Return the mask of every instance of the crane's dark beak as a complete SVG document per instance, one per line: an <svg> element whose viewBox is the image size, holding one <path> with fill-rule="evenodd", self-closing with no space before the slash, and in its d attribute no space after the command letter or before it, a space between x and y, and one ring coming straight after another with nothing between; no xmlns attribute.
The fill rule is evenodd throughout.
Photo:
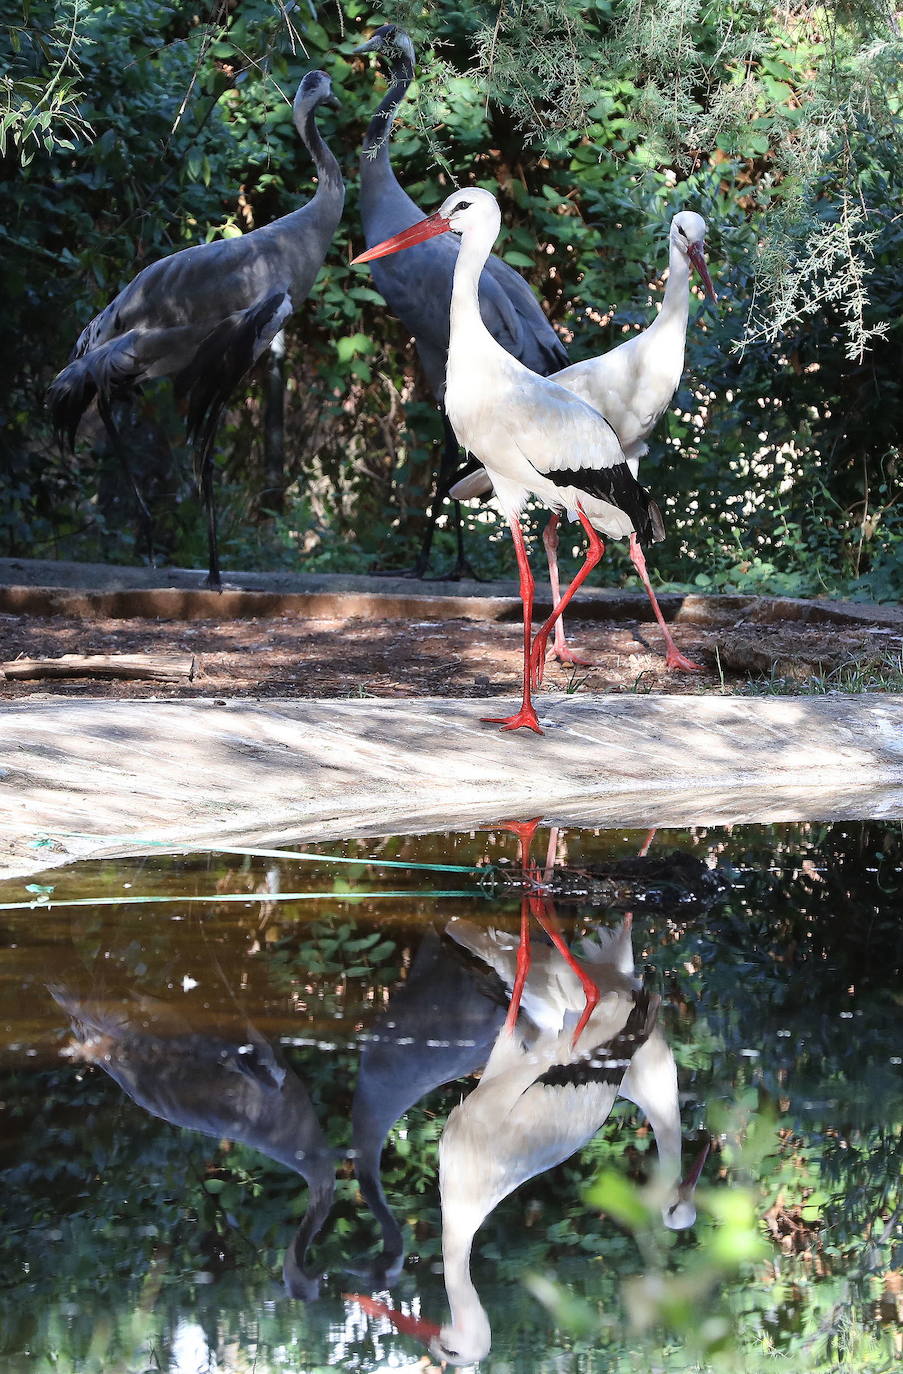
<svg viewBox="0 0 903 1374"><path fill-rule="evenodd" d="M679 1185L679 1193L684 1198L691 1197L697 1185L711 1147L711 1140L706 1138L700 1151L690 1170Z"/></svg>
<svg viewBox="0 0 903 1374"><path fill-rule="evenodd" d="M369 1315L386 1317L400 1333L415 1337L426 1345L440 1334L441 1327L435 1323L408 1316L371 1297L346 1292L343 1297L358 1304Z"/></svg>
<svg viewBox="0 0 903 1374"><path fill-rule="evenodd" d="M322 103L326 104L330 109L339 110L342 108L341 102L337 96L332 92Z"/></svg>
<svg viewBox="0 0 903 1374"><path fill-rule="evenodd" d="M352 265L362 263L389 255L414 245L432 237L440 235L450 230L451 224L447 218L437 212L418 222L407 229L385 240L352 259Z"/></svg>
<svg viewBox="0 0 903 1374"><path fill-rule="evenodd" d="M707 295L713 301L717 299L716 293L705 261L703 245L698 243L691 243L687 249L687 256L701 278Z"/></svg>
<svg viewBox="0 0 903 1374"><path fill-rule="evenodd" d="M382 37L375 35L357 47L352 51L352 55L357 55L382 50Z"/></svg>

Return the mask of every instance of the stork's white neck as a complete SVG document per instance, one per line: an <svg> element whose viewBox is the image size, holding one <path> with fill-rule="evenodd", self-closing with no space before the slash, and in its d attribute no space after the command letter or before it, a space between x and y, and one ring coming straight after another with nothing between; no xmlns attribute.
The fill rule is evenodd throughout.
<svg viewBox="0 0 903 1374"><path fill-rule="evenodd" d="M497 206L494 215L490 204L484 217L468 226L463 234L454 274L450 320L450 346L465 335L468 343L492 338L482 321L479 306L479 282L481 273L499 233L501 218Z"/></svg>
<svg viewBox="0 0 903 1374"><path fill-rule="evenodd" d="M687 257L673 240L669 240L669 275L660 312L650 328L659 332L680 332L685 336L688 324L690 267Z"/></svg>
<svg viewBox="0 0 903 1374"><path fill-rule="evenodd" d="M454 1214L444 1208L443 1223L443 1256L444 1278L451 1316L451 1322L442 1328L442 1338L446 1348L454 1349L474 1362L484 1358L489 1352L491 1345L491 1328L470 1275L470 1256L475 1227L456 1225Z"/></svg>

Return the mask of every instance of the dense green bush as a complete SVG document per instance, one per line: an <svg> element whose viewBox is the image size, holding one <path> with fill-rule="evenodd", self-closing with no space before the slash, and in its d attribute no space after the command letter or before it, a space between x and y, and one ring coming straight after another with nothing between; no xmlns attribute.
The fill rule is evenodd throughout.
<svg viewBox="0 0 903 1374"><path fill-rule="evenodd" d="M605 350L651 319L662 288L667 218L684 204L710 219L709 253L720 298L691 321L686 382L653 444L643 478L664 502L670 534L654 558L659 576L682 585L900 595L899 435L900 429L900 136L892 64L899 47L887 4L720 5L529 0L517 6L400 3L380 13L357 1L287 12L266 0L214 3L205 14L164 0L35 2L23 22L0 10L0 41L9 69L2 155L4 303L0 553L136 558L134 504L97 424L85 421L76 459L56 453L41 398L84 323L143 265L183 245L264 224L309 197L312 171L284 101L305 69L323 65L343 98L342 112L321 119L349 182L345 219L310 300L288 332L286 466L280 478L264 448L264 364L232 408L220 440L226 563L355 570L408 557L420 527L442 428L408 342L361 270L346 265L361 242L356 201L356 152L382 83L353 47L387 16L409 26L421 55L421 79L403 110L391 153L401 180L426 209L441 201L452 178L500 188L505 227L498 251L528 276L576 360ZM161 553L180 561L204 562L204 539L179 420L164 383L131 408L128 437L157 519ZM487 573L509 566L506 533L490 518L469 514L478 562ZM626 574L626 555L614 546L609 567Z"/></svg>

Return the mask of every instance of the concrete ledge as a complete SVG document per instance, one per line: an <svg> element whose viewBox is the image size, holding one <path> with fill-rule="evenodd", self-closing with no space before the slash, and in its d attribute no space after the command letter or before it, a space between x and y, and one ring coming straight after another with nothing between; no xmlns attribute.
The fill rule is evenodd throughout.
<svg viewBox="0 0 903 1374"><path fill-rule="evenodd" d="M504 714L517 704L492 700L190 701L27 700L0 710L0 877L22 876L75 859L242 843L266 844L468 826L503 818L542 814L561 823L637 827L786 819L903 816L903 696L861 695L781 698L541 696L538 705L545 736L505 733L480 723L481 714Z"/></svg>
<svg viewBox="0 0 903 1374"><path fill-rule="evenodd" d="M522 615L513 580L493 583L427 581L370 575L238 572L224 573L226 588L221 594L203 588L204 572L190 569L133 567L20 559L0 559L0 612L46 617L60 615L78 618L226 619L294 615L301 619L327 618L511 620ZM880 627L903 636L903 611L899 606L742 595L710 595L664 592L658 598L667 620L716 627L744 621L761 624L783 622ZM583 587L574 605L574 619L648 621L653 617L645 592L615 588ZM536 614L543 617L552 609L543 583L539 581Z"/></svg>

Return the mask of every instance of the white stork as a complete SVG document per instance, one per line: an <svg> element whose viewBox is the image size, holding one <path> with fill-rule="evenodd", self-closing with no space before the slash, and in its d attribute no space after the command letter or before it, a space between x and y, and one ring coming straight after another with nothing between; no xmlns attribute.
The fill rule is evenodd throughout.
<svg viewBox="0 0 903 1374"><path fill-rule="evenodd" d="M195 472L207 511L210 587L221 588L213 491L213 444L225 406L235 388L309 294L341 218L345 189L338 163L317 129L315 114L320 105L339 107L327 73L314 69L301 80L293 104L294 125L315 162L319 181L315 195L299 209L247 234L190 247L145 267L81 333L69 362L49 386L47 397L59 442L73 447L80 419L96 394L100 415L130 479L145 519L148 542L150 517L131 472L113 420L111 403L153 377L172 377L177 394L187 396L187 429L195 448Z"/></svg>
<svg viewBox="0 0 903 1374"><path fill-rule="evenodd" d="M442 1326L409 1318L397 1323L401 1329L429 1342L432 1354L455 1366L481 1361L491 1350L491 1327L469 1271L474 1234L492 1210L520 1184L567 1159L595 1135L607 1119L618 1094L640 1105L654 1131L666 1193L661 1219L669 1229L684 1229L695 1222L693 1194L707 1154L707 1145L683 1183L680 1179L681 1141L677 1077L674 1058L656 1021L659 999L646 993L634 972L629 916L620 925L585 942L584 971L602 992L577 1051L571 1030L584 990L573 969L547 947L537 947L523 991L523 1011L515 1026L503 1026L477 1088L450 1114L440 1144L440 1182L444 1279L452 1318ZM520 971L520 944L504 932L484 929L464 920L452 920L446 932L492 967L511 989ZM545 906L547 919L555 917L550 903L535 895L524 900ZM362 1303L367 1311L398 1316L370 1300Z"/></svg>
<svg viewBox="0 0 903 1374"><path fill-rule="evenodd" d="M673 398L683 372L688 321L691 267L696 269L711 300L716 297L704 256L706 221L693 211L681 211L672 218L669 236L669 273L661 309L650 327L605 354L569 366L551 375L555 382L573 392L606 417L613 426L635 477L638 473L639 461L648 451L648 437ZM643 583L667 645L666 667L684 671L699 670L699 666L679 651L663 617L648 576L642 549L635 534L630 535L630 556ZM542 537L548 557L553 603L560 599L557 559L559 515L554 512ZM487 472L478 469L467 474L451 487L449 494L459 500L486 495L492 487ZM564 663L588 663L567 646L562 617L555 624L555 636L550 656Z"/></svg>
<svg viewBox="0 0 903 1374"><path fill-rule="evenodd" d="M524 607L524 666L522 707L513 717L490 720L508 729L526 727L543 734L530 698L531 686L541 682L546 646L551 628L605 550L597 532L626 537L635 531L646 541L665 537L659 509L635 479L615 432L606 419L571 392L527 369L494 339L481 319L478 295L480 273L500 229L500 212L495 198L486 190L472 187L451 194L436 213L353 259L359 263L390 254L450 230L462 234L452 290L445 407L459 443L484 466L512 530L520 575L520 592ZM534 585L518 516L530 494L537 497L553 510L576 512L590 540L585 563L530 645Z"/></svg>

